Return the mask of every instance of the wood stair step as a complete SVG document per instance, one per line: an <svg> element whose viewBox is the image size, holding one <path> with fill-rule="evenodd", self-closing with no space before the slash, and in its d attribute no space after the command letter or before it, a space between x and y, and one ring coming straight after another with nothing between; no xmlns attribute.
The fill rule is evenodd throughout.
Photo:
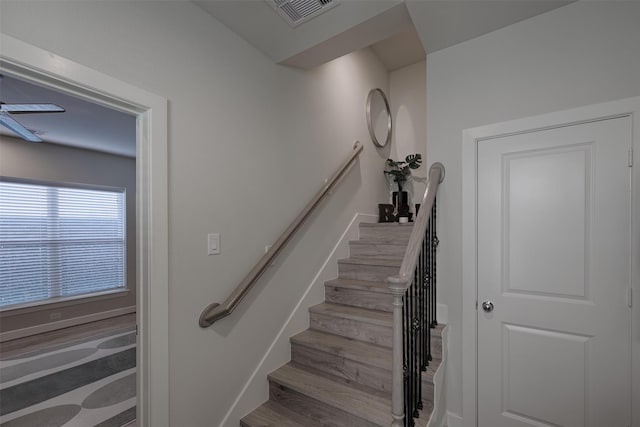
<svg viewBox="0 0 640 427"><path fill-rule="evenodd" d="M399 224L401 223L360 223L359 228L359 238L362 240L395 241L401 240L407 242L413 228L413 223Z"/></svg>
<svg viewBox="0 0 640 427"><path fill-rule="evenodd" d="M268 401L240 420L241 427L310 427L309 421L298 414L273 401Z"/></svg>
<svg viewBox="0 0 640 427"><path fill-rule="evenodd" d="M332 354L349 359L364 362L372 366L390 370L392 354L391 349L344 337L319 331L309 329L290 338L292 343Z"/></svg>
<svg viewBox="0 0 640 427"><path fill-rule="evenodd" d="M361 239L361 240L350 241L350 256L362 258L375 258L398 259L403 259L407 246L407 240L392 240L386 241Z"/></svg>
<svg viewBox="0 0 640 427"><path fill-rule="evenodd" d="M401 259L388 259L358 258L353 257L349 258L338 260L338 278L349 279L371 281L385 282L387 278L398 274L402 261Z"/></svg>
<svg viewBox="0 0 640 427"><path fill-rule="evenodd" d="M270 388L270 398L290 409L309 418L315 423L324 426L339 426L362 427L389 426L392 420L390 400L367 393L361 390L295 366L288 364L269 374Z"/></svg>
<svg viewBox="0 0 640 427"><path fill-rule="evenodd" d="M390 395L391 391L391 380L392 354L391 349L336 335L313 330L307 330L291 338L291 360L296 363L340 378L348 383L352 383L371 388L379 392Z"/></svg>
<svg viewBox="0 0 640 427"><path fill-rule="evenodd" d="M387 283L383 282L368 281L349 279L336 279L325 282L325 300L328 302L383 311L391 312L393 299Z"/></svg>
<svg viewBox="0 0 640 427"><path fill-rule="evenodd" d="M387 312L380 311L329 303L322 303L309 308L311 329L327 332L362 341L386 347L391 347L392 343L392 314Z"/></svg>

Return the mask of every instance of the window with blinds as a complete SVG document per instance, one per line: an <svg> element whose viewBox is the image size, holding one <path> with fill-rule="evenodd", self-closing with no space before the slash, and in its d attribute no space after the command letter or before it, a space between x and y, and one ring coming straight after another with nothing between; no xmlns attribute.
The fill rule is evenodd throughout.
<svg viewBox="0 0 640 427"><path fill-rule="evenodd" d="M44 182L0 177L0 309L16 305L20 306L68 297L126 288L126 244L125 193L124 189Z"/></svg>

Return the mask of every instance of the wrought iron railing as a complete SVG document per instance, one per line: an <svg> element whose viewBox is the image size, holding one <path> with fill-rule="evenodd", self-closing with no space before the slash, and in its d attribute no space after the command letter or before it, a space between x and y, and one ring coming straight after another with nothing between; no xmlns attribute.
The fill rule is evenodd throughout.
<svg viewBox="0 0 640 427"><path fill-rule="evenodd" d="M392 409L393 427L411 427L415 425L414 419L418 417L423 406L422 383L422 373L426 371L431 359L431 329L437 326L436 311L436 280L437 276L436 251L439 242L436 231L437 210L436 195L439 184L444 178L444 166L436 162L430 169L426 191L411 234L406 252L398 275L387 278L394 299L393 326Z"/></svg>

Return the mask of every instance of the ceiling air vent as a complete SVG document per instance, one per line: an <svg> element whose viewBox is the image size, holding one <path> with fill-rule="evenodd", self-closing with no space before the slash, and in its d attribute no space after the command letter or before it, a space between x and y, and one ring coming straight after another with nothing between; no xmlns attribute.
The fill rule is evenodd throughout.
<svg viewBox="0 0 640 427"><path fill-rule="evenodd" d="M338 5L338 0L265 0L290 26L295 27L317 16Z"/></svg>

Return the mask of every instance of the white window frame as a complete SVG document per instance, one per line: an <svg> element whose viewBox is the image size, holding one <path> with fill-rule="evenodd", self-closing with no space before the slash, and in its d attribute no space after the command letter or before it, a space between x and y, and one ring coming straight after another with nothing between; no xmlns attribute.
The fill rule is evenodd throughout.
<svg viewBox="0 0 640 427"><path fill-rule="evenodd" d="M104 298L120 296L129 292L127 277L127 211L126 188L109 186L42 180L4 176L0 176L0 183L5 182L19 184L42 186L53 189L76 189L114 193L118 193L122 195L122 223L121 225L123 234L122 241L123 248L122 265L122 282L120 286L69 295L62 295L60 291L56 292L55 289L49 292L58 295L51 295L47 298L21 302L4 306L0 306L0 312L8 312L19 310L22 312L26 309L43 309L52 305L56 304L81 300ZM61 289L63 285L60 281L50 284L51 288L56 288ZM55 203L56 206L54 210L57 210L58 202L56 198ZM48 205L48 210L52 207Z"/></svg>

